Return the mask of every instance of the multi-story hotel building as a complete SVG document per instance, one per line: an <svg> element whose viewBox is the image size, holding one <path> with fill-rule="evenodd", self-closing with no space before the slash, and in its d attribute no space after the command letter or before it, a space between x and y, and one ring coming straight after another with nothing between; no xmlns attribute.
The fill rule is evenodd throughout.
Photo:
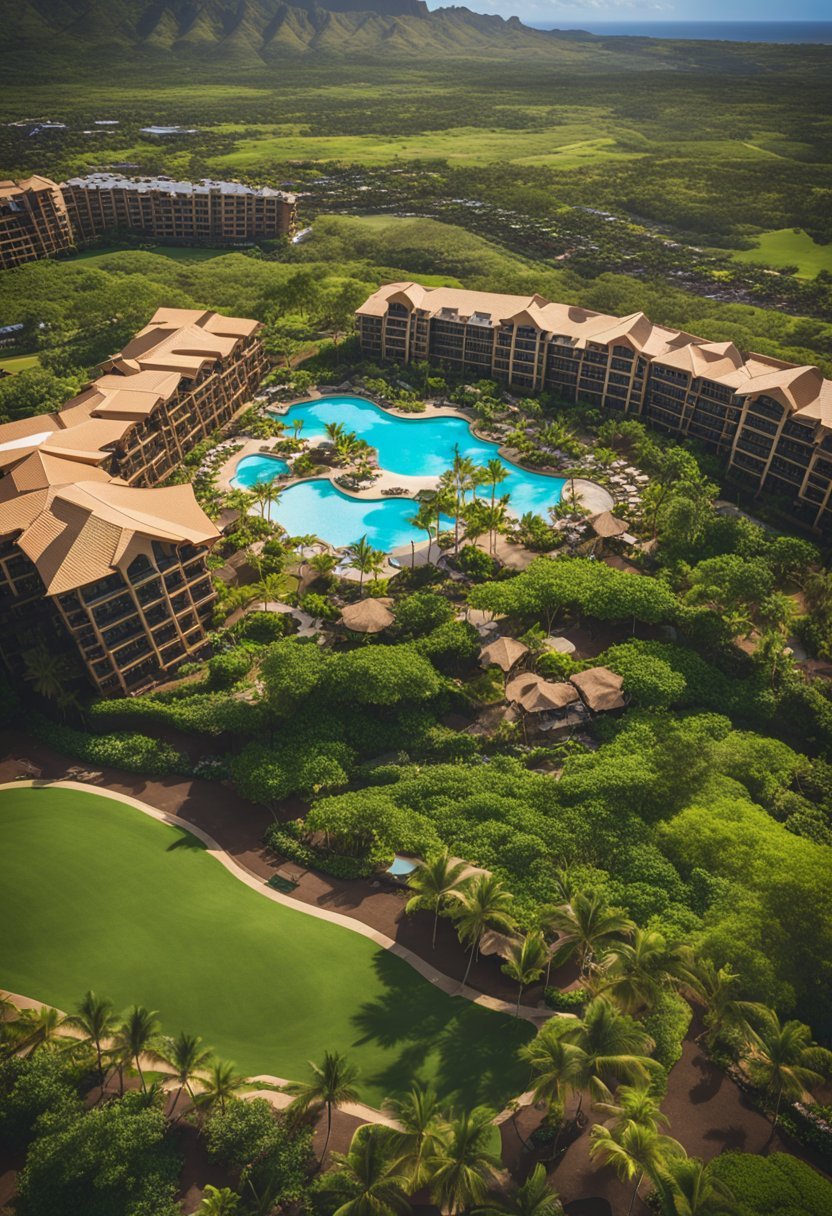
<svg viewBox="0 0 832 1216"><path fill-rule="evenodd" d="M85 177L74 178L59 185L43 177L33 177L22 182L0 181L0 269L10 268L22 262L51 256L119 230L134 232L162 242L235 247L294 233L296 225L296 196L269 187L253 188L238 182L205 180L196 183L175 181L166 177L130 178L108 173L95 173Z"/></svg>
<svg viewBox="0 0 832 1216"><path fill-rule="evenodd" d="M130 178L108 173L95 173L88 176L69 179L60 186L77 242L87 242L120 228L170 242L240 245L293 233L296 222L296 196L269 187L253 188L238 182L205 180L195 183L172 180L166 177Z"/></svg>
<svg viewBox="0 0 832 1216"><path fill-rule="evenodd" d="M215 596L205 557L219 534L197 503L190 485L158 487L196 442L223 426L246 402L266 369L257 322L194 310L159 309L145 329L103 367L102 374L58 412L0 425L0 653L13 673L20 670L21 656L38 630L52 642L74 645L96 689L104 696L139 692L202 650Z"/></svg>
<svg viewBox="0 0 832 1216"><path fill-rule="evenodd" d="M549 390L561 398L639 416L669 433L694 438L725 459L731 477L756 492L776 496L801 523L819 532L832 533L832 385L815 366L795 366L756 353L744 357L731 342L712 343L685 332L655 325L641 312L621 319L574 306L549 302L540 296L522 297L444 288L429 289L410 282L384 285L357 310L357 330L365 356L403 361L430 359L452 371L500 380L521 390Z"/></svg>
<svg viewBox="0 0 832 1216"><path fill-rule="evenodd" d="M19 182L0 180L0 269L13 267L27 261L53 256L70 248L75 242L61 189L54 182L42 177L34 176Z"/></svg>

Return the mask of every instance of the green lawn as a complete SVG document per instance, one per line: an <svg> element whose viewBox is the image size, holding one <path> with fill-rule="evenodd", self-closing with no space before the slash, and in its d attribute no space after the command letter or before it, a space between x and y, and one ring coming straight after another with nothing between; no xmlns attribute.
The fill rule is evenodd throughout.
<svg viewBox="0 0 832 1216"><path fill-rule="evenodd" d="M806 232L789 228L761 233L756 248L732 253L734 260L747 263L758 263L776 267L797 265L800 278L813 278L822 270L832 271L832 243L825 245L816 244Z"/></svg>
<svg viewBox="0 0 832 1216"><path fill-rule="evenodd" d="M235 251L222 248L188 247L153 245L149 251L157 255L166 257L174 261L189 262L200 262L216 258ZM66 260L73 261L84 261L94 266L102 263L114 253L129 252L137 252L136 244L126 244L94 248L81 251Z"/></svg>
<svg viewBox="0 0 832 1216"><path fill-rule="evenodd" d="M208 162L214 172L257 171L271 163L297 160L338 161L357 164L382 165L397 161L446 160L453 165L486 165L499 162L538 165L569 169L600 161L627 161L642 154L618 148L614 137L599 134L594 123L585 119L534 130L521 130L509 128L450 127L446 129L391 137L377 134L319 135L289 133L287 127L260 128L255 136L238 138L234 150L210 157Z"/></svg>
<svg viewBox="0 0 832 1216"><path fill-rule="evenodd" d="M471 1105L484 1100L498 1107L524 1087L528 1072L516 1062L516 1049L531 1033L530 1026L438 992L405 963L359 935L269 901L227 872L193 836L100 795L54 788L0 791L0 985L68 1010L89 986L124 1008L135 1000L159 1011L166 1032L195 1031L249 1075L304 1076L305 1062L331 1048L346 1052L360 1068L361 1097L377 1106L386 1095L406 1089L416 1077L433 1081L448 1102Z"/></svg>
<svg viewBox="0 0 832 1216"><path fill-rule="evenodd" d="M9 373L13 374L39 366L39 356L35 354L17 355L4 357L0 357L0 368Z"/></svg>

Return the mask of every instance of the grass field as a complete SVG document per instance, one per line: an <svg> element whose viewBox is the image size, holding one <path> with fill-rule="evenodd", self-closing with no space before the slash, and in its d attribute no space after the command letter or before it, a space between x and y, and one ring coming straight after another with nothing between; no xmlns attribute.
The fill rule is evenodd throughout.
<svg viewBox="0 0 832 1216"><path fill-rule="evenodd" d="M13 374L39 366L39 357L35 354L28 355L17 355L5 357L0 357L0 368L8 373Z"/></svg>
<svg viewBox="0 0 832 1216"><path fill-rule="evenodd" d="M383 165L398 161L444 161L461 166L489 165L496 162L548 166L561 169L570 169L603 160L631 160L642 154L617 148L614 137L599 136L594 123L585 121L561 124L538 130L523 130L461 126L392 138L384 135L326 135L265 133L237 140L234 150L210 158L208 162L214 171L254 171L270 163L298 160L333 161L356 164Z"/></svg>
<svg viewBox="0 0 832 1216"><path fill-rule="evenodd" d="M408 1087L416 1077L434 1081L446 1100L471 1106L482 1100L500 1107L523 1088L528 1073L516 1061L516 1048L530 1035L530 1026L440 993L402 961L356 934L271 902L241 884L184 831L157 822L137 810L95 794L53 788L0 791L0 985L69 1010L88 987L108 996L122 1009L136 1001L159 1011L166 1032L196 1031L248 1075L304 1076L307 1059L319 1059L326 1049L343 1050L359 1066L361 1096L373 1104Z"/></svg>
<svg viewBox="0 0 832 1216"><path fill-rule="evenodd" d="M799 229L782 229L760 233L757 246L753 249L737 252L732 255L735 260L747 263L762 263L775 267L798 266L798 278L814 278L821 270L832 271L832 244L817 245L807 233Z"/></svg>
<svg viewBox="0 0 832 1216"><path fill-rule="evenodd" d="M232 252L225 248L203 248L153 245L149 252L180 262L201 262L222 256ZM71 262L83 261L92 266L103 263L107 257L114 253L136 251L136 245L126 244L122 245L110 245L82 251L66 259Z"/></svg>

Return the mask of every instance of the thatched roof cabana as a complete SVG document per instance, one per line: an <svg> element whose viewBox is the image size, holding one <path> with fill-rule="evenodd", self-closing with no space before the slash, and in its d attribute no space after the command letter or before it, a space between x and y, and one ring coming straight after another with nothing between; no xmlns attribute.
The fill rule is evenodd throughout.
<svg viewBox="0 0 832 1216"><path fill-rule="evenodd" d="M623 678L606 667L595 667L570 676L570 681L580 693L583 700L592 712L601 712L621 708L627 703L623 694Z"/></svg>
<svg viewBox="0 0 832 1216"><path fill-rule="evenodd" d="M395 618L385 603L378 599L368 598L344 607L341 614L340 621L346 628L354 632L370 634L380 632L392 625Z"/></svg>
<svg viewBox="0 0 832 1216"><path fill-rule="evenodd" d="M481 648L479 658L480 664L484 667L495 665L501 668L504 672L510 671L529 651L528 647L521 642L511 637L499 637Z"/></svg>
<svg viewBox="0 0 832 1216"><path fill-rule="evenodd" d="M532 673L525 673L515 677L506 686L506 696L509 701L518 704L526 713L542 713L562 710L579 699L576 689L569 683L551 683Z"/></svg>
<svg viewBox="0 0 832 1216"><path fill-rule="evenodd" d="M590 517L587 521L597 537L604 539L608 539L620 536L628 532L628 524L614 516L611 511L607 510Z"/></svg>

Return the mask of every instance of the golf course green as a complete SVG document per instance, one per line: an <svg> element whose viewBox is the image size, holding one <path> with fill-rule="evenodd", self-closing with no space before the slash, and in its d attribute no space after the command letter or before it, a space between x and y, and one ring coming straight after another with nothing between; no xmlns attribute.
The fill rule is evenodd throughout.
<svg viewBox="0 0 832 1216"><path fill-rule="evenodd" d="M403 961L361 935L268 900L232 876L191 834L153 819L134 808L97 794L53 787L0 790L0 987L70 1010L89 987L124 1009L136 1002L158 1011L165 1032L196 1032L247 1075L306 1076L306 1062L334 1049L347 1054L359 1069L361 1098L374 1105L419 1079L433 1082L446 1102L470 1107L481 1101L499 1107L523 1089L528 1073L517 1061L515 1049L533 1033L530 1025L441 993Z"/></svg>

